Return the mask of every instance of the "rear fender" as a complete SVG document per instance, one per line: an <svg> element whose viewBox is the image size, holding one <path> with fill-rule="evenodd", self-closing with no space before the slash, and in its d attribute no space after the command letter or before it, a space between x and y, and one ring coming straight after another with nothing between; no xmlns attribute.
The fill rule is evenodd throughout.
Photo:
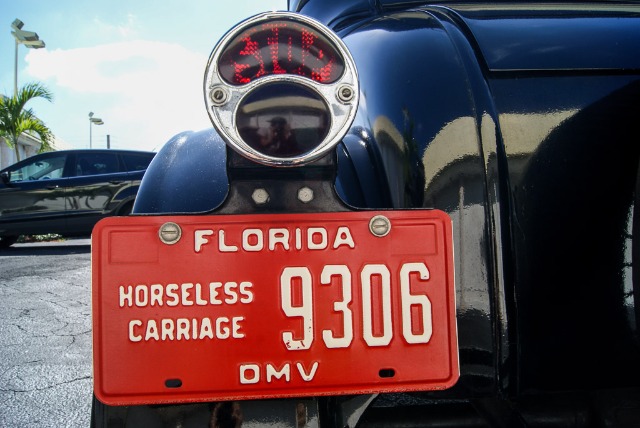
<svg viewBox="0 0 640 428"><path fill-rule="evenodd" d="M168 141L149 166L142 181L134 207L133 214L185 213L202 213L212 211L225 200L228 190L228 180L226 172L226 147L224 141L213 129L202 131L180 133Z"/></svg>

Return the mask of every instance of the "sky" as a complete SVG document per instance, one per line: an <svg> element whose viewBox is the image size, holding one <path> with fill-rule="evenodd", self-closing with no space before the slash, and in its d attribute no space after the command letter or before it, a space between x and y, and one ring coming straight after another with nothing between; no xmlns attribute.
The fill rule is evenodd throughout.
<svg viewBox="0 0 640 428"><path fill-rule="evenodd" d="M111 0L104 2L81 0L0 0L0 93L12 96L14 83L15 42L11 32L11 23L17 18L24 22L23 31L35 31L47 46L41 49L29 49L23 45L18 46L18 86L33 82L41 82L53 93L54 101L34 100L27 105L43 120L56 136L58 149L89 148L91 138L92 148L106 148L108 134L113 148L156 151L175 134L188 130L199 130L211 127L203 99L203 78L207 60L214 46L224 33L241 20L265 11L286 10L288 0ZM90 132L89 112L94 112L94 118L102 118L104 125L93 125Z"/></svg>

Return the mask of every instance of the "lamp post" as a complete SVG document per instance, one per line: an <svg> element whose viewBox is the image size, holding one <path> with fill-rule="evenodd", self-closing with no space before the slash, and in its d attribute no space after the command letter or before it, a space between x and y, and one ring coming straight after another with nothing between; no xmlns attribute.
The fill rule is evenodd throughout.
<svg viewBox="0 0 640 428"><path fill-rule="evenodd" d="M21 30L24 24L20 19L15 19L11 25L12 31L11 33L15 40L15 50L14 73L14 96L16 96L18 88L18 81L17 77L18 65L18 47L20 43L30 48L36 49L45 47L44 41L40 39L36 32Z"/></svg>
<svg viewBox="0 0 640 428"><path fill-rule="evenodd" d="M100 118L94 117L94 113L90 111L88 117L89 115L90 133L90 150L92 147L92 127L94 124L97 125L103 125L104 123L102 119Z"/></svg>

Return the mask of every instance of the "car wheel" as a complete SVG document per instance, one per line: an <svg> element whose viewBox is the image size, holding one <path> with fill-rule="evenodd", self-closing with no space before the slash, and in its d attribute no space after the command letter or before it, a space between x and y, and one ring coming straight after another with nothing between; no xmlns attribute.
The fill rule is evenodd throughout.
<svg viewBox="0 0 640 428"><path fill-rule="evenodd" d="M4 249L9 247L14 244L17 240L19 236L0 236L0 249Z"/></svg>

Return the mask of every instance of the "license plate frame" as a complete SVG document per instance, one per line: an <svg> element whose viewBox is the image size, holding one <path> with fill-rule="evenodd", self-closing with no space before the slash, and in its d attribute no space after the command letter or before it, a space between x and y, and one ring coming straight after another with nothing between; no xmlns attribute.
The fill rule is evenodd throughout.
<svg viewBox="0 0 640 428"><path fill-rule="evenodd" d="M92 269L94 393L106 405L128 405L332 395L449 389L459 377L454 278L452 224L447 214L436 209L297 214L259 214L188 216L135 216L104 219L97 224L92 234ZM391 229L384 235L386 223Z"/></svg>

